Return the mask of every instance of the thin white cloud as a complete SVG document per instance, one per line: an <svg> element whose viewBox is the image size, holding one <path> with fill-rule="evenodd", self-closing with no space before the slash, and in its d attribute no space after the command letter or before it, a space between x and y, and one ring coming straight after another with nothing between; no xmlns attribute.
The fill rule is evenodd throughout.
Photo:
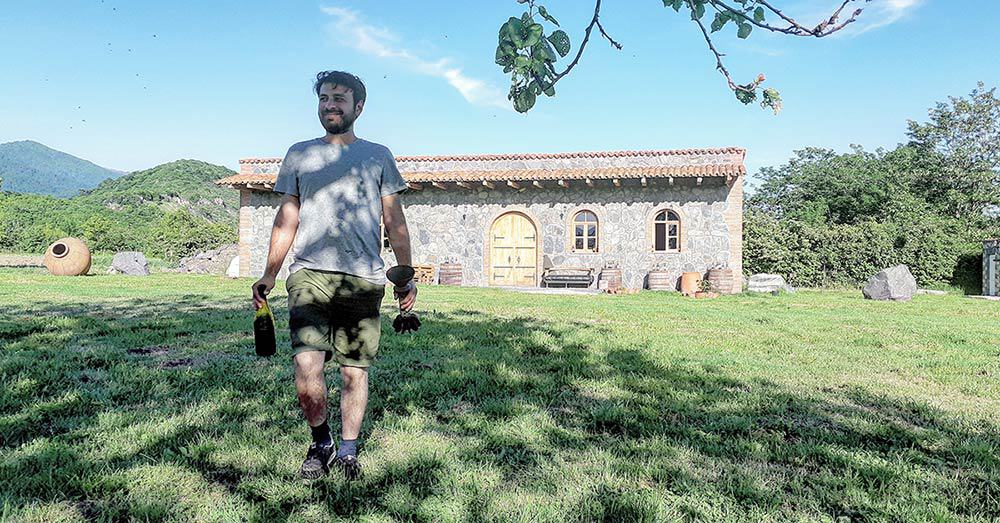
<svg viewBox="0 0 1000 523"><path fill-rule="evenodd" d="M379 58L398 61L411 70L429 76L441 78L460 93L463 98L474 105L493 106L511 110L511 105L501 89L482 80L468 76L448 58L429 60L416 55L401 45L397 36L387 29L374 26L364 22L359 12L345 7L320 7L323 12L333 18L328 28L331 33L337 35L337 42L355 49L360 52Z"/></svg>
<svg viewBox="0 0 1000 523"><path fill-rule="evenodd" d="M854 0L845 7L840 18L841 22L852 14L855 9L861 8L863 11L856 21L830 37L832 38L853 37L891 25L909 16L927 1L925 0L873 0L869 2L862 0ZM812 23L817 23L827 18L833 10L840 6L840 0L801 0L784 11L808 27Z"/></svg>
<svg viewBox="0 0 1000 523"><path fill-rule="evenodd" d="M857 21L847 32L850 36L855 36L890 25L902 19L918 8L925 0L873 0L870 4L863 6L864 11Z"/></svg>

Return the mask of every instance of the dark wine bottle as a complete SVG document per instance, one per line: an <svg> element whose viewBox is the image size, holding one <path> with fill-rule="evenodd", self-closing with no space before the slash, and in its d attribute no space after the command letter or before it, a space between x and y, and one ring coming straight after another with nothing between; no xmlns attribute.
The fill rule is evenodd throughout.
<svg viewBox="0 0 1000 523"><path fill-rule="evenodd" d="M254 320L254 332L255 350L257 355L266 357L274 355L276 351L276 343L274 321L273 315L266 298L264 295L264 285L258 286L258 294L264 298L264 303L256 312Z"/></svg>

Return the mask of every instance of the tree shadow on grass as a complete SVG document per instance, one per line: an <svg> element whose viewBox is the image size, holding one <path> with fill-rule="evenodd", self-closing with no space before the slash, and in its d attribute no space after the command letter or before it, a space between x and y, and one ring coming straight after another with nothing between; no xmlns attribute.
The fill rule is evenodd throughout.
<svg viewBox="0 0 1000 523"><path fill-rule="evenodd" d="M417 335L395 336L388 326L393 314L384 314L382 355L372 374L371 404L363 433L370 437L363 454L386 457L381 463L369 463L365 479L349 484L335 478L302 485L294 476L308 437L297 411L288 358L258 359L252 355L248 309L192 293L168 304L141 299L115 304L36 304L0 324L0 375L5 383L0 400L0 503L24 512L47 503L70 502L84 519L196 519L226 513L239 520L319 519L379 514L414 520L594 520L847 518L861 520L1000 518L1000 436L995 426L956 419L927 406L855 386L799 392L765 380L736 379L724 370L688 361L658 362L642 348L619 345L605 326L589 322L548 322L533 318L502 318L470 310L424 313L424 326ZM288 346L282 307L278 303L279 345ZM466 477L465 471L480 471L484 478Z"/></svg>

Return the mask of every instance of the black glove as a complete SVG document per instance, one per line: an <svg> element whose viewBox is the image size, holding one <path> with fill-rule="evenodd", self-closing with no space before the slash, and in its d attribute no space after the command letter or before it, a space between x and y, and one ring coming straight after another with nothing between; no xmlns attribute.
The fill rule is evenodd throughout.
<svg viewBox="0 0 1000 523"><path fill-rule="evenodd" d="M402 313L397 315L393 322L394 331L398 334L418 331L421 324L420 320L415 314L409 313Z"/></svg>

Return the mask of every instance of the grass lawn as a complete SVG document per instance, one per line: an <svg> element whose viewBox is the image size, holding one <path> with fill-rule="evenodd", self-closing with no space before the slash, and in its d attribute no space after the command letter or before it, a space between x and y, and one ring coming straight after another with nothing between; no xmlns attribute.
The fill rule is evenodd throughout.
<svg viewBox="0 0 1000 523"><path fill-rule="evenodd" d="M385 303L381 356L371 375L372 387L361 452L366 477L351 484L336 476L308 484L296 479L310 436L296 404L290 360L283 354L265 360L253 356L248 281L184 275L52 277L37 269L0 269L0 521L170 520L179 521L393 521L997 521L1000 515L1000 303L948 296L918 296L909 303L865 302L858 291L802 291L788 296L742 295L694 301L671 294L552 296L473 288L422 287L417 308L425 326L416 334L397 336L391 330L392 304ZM279 346L288 350L283 285L272 296L279 324ZM327 367L331 390L337 387L335 367Z"/></svg>

